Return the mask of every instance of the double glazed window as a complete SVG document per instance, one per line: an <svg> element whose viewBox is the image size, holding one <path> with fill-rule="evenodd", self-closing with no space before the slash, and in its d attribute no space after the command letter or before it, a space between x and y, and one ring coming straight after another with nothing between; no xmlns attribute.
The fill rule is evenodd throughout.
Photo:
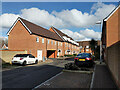
<svg viewBox="0 0 120 90"><path fill-rule="evenodd" d="M53 41L51 41L52 46L53 45Z"/></svg>
<svg viewBox="0 0 120 90"><path fill-rule="evenodd" d="M49 41L48 39L48 43L49 45Z"/></svg>
<svg viewBox="0 0 120 90"><path fill-rule="evenodd" d="M55 40L55 44L56 46L56 42Z"/></svg>
<svg viewBox="0 0 120 90"><path fill-rule="evenodd" d="M39 42L39 37L36 37L36 42Z"/></svg>
<svg viewBox="0 0 120 90"><path fill-rule="evenodd" d="M44 43L44 38L42 38L42 43Z"/></svg>

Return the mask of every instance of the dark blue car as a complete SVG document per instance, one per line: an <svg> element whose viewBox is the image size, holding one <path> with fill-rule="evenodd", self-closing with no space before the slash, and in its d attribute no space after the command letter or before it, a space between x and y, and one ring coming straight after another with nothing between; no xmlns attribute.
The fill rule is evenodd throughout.
<svg viewBox="0 0 120 90"><path fill-rule="evenodd" d="M92 55L89 53L81 53L77 55L74 59L74 63L78 66L87 66L92 67L94 63Z"/></svg>

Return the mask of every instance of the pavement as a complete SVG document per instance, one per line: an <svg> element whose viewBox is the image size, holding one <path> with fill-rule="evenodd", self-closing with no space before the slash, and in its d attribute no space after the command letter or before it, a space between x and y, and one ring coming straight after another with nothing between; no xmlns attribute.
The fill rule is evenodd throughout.
<svg viewBox="0 0 120 90"><path fill-rule="evenodd" d="M108 68L104 62L101 63L103 64L99 64L99 62L96 62L95 70L93 80L92 86L91 86L93 89L98 88L107 88L111 89L110 88L115 90L119 90L118 89L114 81L110 72Z"/></svg>
<svg viewBox="0 0 120 90"><path fill-rule="evenodd" d="M63 73L59 75L51 80L49 80L49 81L44 83L39 86L39 88L89 88L90 86L92 75L92 74L79 73L67 72L63 72Z"/></svg>

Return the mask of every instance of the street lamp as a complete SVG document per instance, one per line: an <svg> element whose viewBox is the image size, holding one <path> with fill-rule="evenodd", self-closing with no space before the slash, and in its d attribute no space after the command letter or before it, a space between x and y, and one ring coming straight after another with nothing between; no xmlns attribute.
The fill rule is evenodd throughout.
<svg viewBox="0 0 120 90"><path fill-rule="evenodd" d="M101 39L100 37L100 65L102 62L102 56L101 58L102 54L101 52L102 50L101 42L102 44ZM100 32L101 30L101 24L102 22L101 21L97 21L96 24L100 24ZM100 36L101 38L101 33Z"/></svg>

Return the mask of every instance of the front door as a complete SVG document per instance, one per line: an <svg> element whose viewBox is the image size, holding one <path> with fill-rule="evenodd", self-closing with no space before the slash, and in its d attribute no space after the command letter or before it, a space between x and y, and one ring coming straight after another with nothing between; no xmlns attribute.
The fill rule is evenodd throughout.
<svg viewBox="0 0 120 90"><path fill-rule="evenodd" d="M42 50L37 50L37 56L38 60L42 60Z"/></svg>

